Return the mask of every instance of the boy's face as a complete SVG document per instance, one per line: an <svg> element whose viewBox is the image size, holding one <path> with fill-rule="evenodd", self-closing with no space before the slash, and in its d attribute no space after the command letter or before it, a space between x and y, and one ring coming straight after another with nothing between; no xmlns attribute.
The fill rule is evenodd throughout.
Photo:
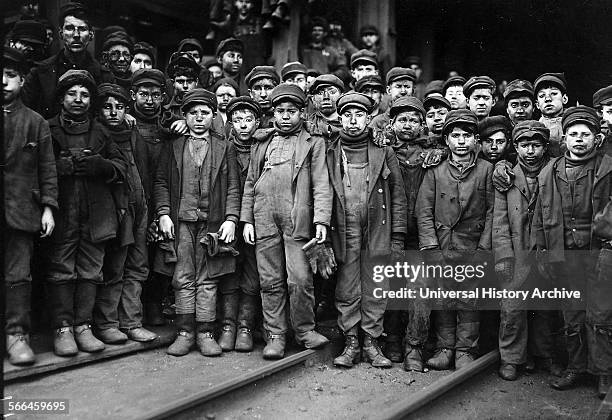
<svg viewBox="0 0 612 420"><path fill-rule="evenodd" d="M500 160L506 150L508 146L508 141L506 135L503 131L499 131L494 133L488 137L481 140L481 149L484 155L488 161L492 162L496 162Z"/></svg>
<svg viewBox="0 0 612 420"><path fill-rule="evenodd" d="M3 97L5 103L10 103L14 101L19 95L22 87L24 83L24 78L22 74L18 71L9 67L10 68L3 68Z"/></svg>
<svg viewBox="0 0 612 420"><path fill-rule="evenodd" d="M333 86L327 85L327 86L319 86L314 94L314 100L317 107L323 115L330 115L336 112L336 102L342 93L337 86Z"/></svg>
<svg viewBox="0 0 612 420"><path fill-rule="evenodd" d="M567 128L564 134L566 142L566 146L569 153L572 158L582 157L588 155L595 147L597 138L596 133L594 133L591 127L583 123L577 123L567 127Z"/></svg>
<svg viewBox="0 0 612 420"><path fill-rule="evenodd" d="M466 97L464 96L463 89L462 85L452 85L447 88L445 95L445 98L449 101L451 105L451 109L465 109L467 105L466 101Z"/></svg>
<svg viewBox="0 0 612 420"><path fill-rule="evenodd" d="M240 71L243 61L242 53L235 51L225 51L222 56L217 58L217 60L221 65L223 71L227 74L233 76L237 75Z"/></svg>
<svg viewBox="0 0 612 420"><path fill-rule="evenodd" d="M473 90L468 99L468 106L471 111L475 113L479 120L488 116L495 102L494 98L492 94L491 89L487 88L479 88Z"/></svg>
<svg viewBox="0 0 612 420"><path fill-rule="evenodd" d="M240 109L232 112L231 122L235 133L238 138L243 141L247 141L250 140L253 134L258 127L260 121L251 110L247 109Z"/></svg>
<svg viewBox="0 0 612 420"><path fill-rule="evenodd" d="M213 66L208 67L208 69L214 80L215 79L216 80L222 77L223 74L221 66L215 65L211 65Z"/></svg>
<svg viewBox="0 0 612 420"><path fill-rule="evenodd" d="M612 130L612 105L602 105L601 108L601 116L602 120L606 123L608 128Z"/></svg>
<svg viewBox="0 0 612 420"><path fill-rule="evenodd" d="M318 43L322 42L327 33L326 32L323 26L315 26L312 28L311 35L311 39L314 43Z"/></svg>
<svg viewBox="0 0 612 420"><path fill-rule="evenodd" d="M188 76L184 75L180 75L175 77L173 81L174 91L183 95L188 92L194 89L197 85L197 79L188 74Z"/></svg>
<svg viewBox="0 0 612 420"><path fill-rule="evenodd" d="M307 80L306 75L302 73L299 73L287 78L284 83L290 84L294 84L301 88L305 93L307 90Z"/></svg>
<svg viewBox="0 0 612 420"><path fill-rule="evenodd" d="M536 138L534 139L529 139L521 140L516 143L516 148L518 156L524 161L529 164L534 164L540 161L543 157L546 150L546 146L542 140Z"/></svg>
<svg viewBox="0 0 612 420"><path fill-rule="evenodd" d="M446 107L437 105L433 105L427 109L426 114L426 123L429 130L431 132L438 135L442 133L442 129L448 113L449 111Z"/></svg>
<svg viewBox="0 0 612 420"><path fill-rule="evenodd" d="M453 127L452 131L448 133L445 140L454 158L463 157L471 153L475 150L478 136L459 127Z"/></svg>
<svg viewBox="0 0 612 420"><path fill-rule="evenodd" d="M251 0L237 0L233 3L238 12L240 18L244 19L245 18L250 14L254 6L254 2Z"/></svg>
<svg viewBox="0 0 612 420"><path fill-rule="evenodd" d="M122 45L112 45L109 49L105 54L107 62L110 68L113 72L120 73L126 73L130 68L132 59L132 55L130 51L126 46Z"/></svg>
<svg viewBox="0 0 612 420"><path fill-rule="evenodd" d="M91 96L89 90L85 86L79 85L74 85L68 89L64 95L62 102L62 107L67 114L74 116L81 116L87 113L91 104Z"/></svg>
<svg viewBox="0 0 612 420"><path fill-rule="evenodd" d="M125 103L121 100L111 96L108 96L101 105L100 113L99 115L101 122L107 126L112 127L116 127L121 125L124 121L127 107Z"/></svg>
<svg viewBox="0 0 612 420"><path fill-rule="evenodd" d="M280 132L286 133L291 132L297 128L301 123L301 110L292 102L285 101L287 102L281 102L274 106L274 115L277 126Z"/></svg>
<svg viewBox="0 0 612 420"><path fill-rule="evenodd" d="M138 53L134 55L130 64L130 71L133 75L137 70L145 68L152 68L152 60L150 56L146 54L142 53Z"/></svg>
<svg viewBox="0 0 612 420"><path fill-rule="evenodd" d="M139 85L136 91L132 90L131 95L135 108L136 108L145 115L152 116L156 114L160 108L164 97L161 87L152 85Z"/></svg>
<svg viewBox="0 0 612 420"><path fill-rule="evenodd" d="M340 116L340 120L344 133L350 136L358 136L363 133L366 129L370 121L370 118L366 111L360 108L356 107L349 107L344 110Z"/></svg>
<svg viewBox="0 0 612 420"><path fill-rule="evenodd" d="M186 111L185 116L185 120L191 135L200 137L206 133L210 129L214 115L213 110L208 105L200 104L195 104Z"/></svg>
<svg viewBox="0 0 612 420"><path fill-rule="evenodd" d="M262 110L267 111L271 109L271 104L269 98L270 94L276 85L274 80L271 78L262 78L255 81L249 91L251 98L255 100L259 103L262 108Z"/></svg>
<svg viewBox="0 0 612 420"><path fill-rule="evenodd" d="M59 30L59 37L64 43L64 48L72 53L81 53L85 51L89 43L93 38L93 32L88 23L81 19L71 16L66 16L63 25Z"/></svg>
<svg viewBox="0 0 612 420"><path fill-rule="evenodd" d="M407 110L399 113L392 121L392 128L397 138L403 141L407 141L417 139L420 133L423 125L421 116L418 112Z"/></svg>
<svg viewBox="0 0 612 420"><path fill-rule="evenodd" d="M372 64L358 64L351 70L351 74L355 81L359 80L363 77L369 75L377 75L378 71L376 67Z"/></svg>
<svg viewBox="0 0 612 420"><path fill-rule="evenodd" d="M231 86L225 85L221 85L223 86L219 86L215 92L217 98L218 108L219 111L224 112L226 111L227 105L232 98L236 97L236 93L235 89Z"/></svg>
<svg viewBox="0 0 612 420"><path fill-rule="evenodd" d="M382 91L380 88L372 87L366 87L360 92L371 98L374 102L373 109L377 108L380 104L380 103L382 96Z"/></svg>
<svg viewBox="0 0 612 420"><path fill-rule="evenodd" d="M558 87L552 86L547 86L539 90L536 95L536 106L541 112L545 116L550 118L559 116L563 111L563 106L568 102L568 98Z"/></svg>
<svg viewBox="0 0 612 420"><path fill-rule="evenodd" d="M533 102L531 98L527 96L518 97L512 98L507 101L507 112L509 117L513 124L516 124L521 121L529 120L532 118L533 110Z"/></svg>
<svg viewBox="0 0 612 420"><path fill-rule="evenodd" d="M371 48L377 44L379 39L379 36L375 34L367 34L361 37L362 41L367 48Z"/></svg>
<svg viewBox="0 0 612 420"><path fill-rule="evenodd" d="M392 100L394 100L402 96L413 96L414 82L406 79L401 80L396 80L392 82L387 87L387 92L390 96Z"/></svg>
<svg viewBox="0 0 612 420"><path fill-rule="evenodd" d="M189 54L196 62L196 63L200 64L202 58L200 53L199 50L195 49L191 49L189 50L183 50L182 52Z"/></svg>

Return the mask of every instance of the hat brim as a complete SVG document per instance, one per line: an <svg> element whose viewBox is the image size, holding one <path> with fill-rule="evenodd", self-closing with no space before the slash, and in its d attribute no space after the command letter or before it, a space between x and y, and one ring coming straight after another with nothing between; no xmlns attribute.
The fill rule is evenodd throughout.
<svg viewBox="0 0 612 420"><path fill-rule="evenodd" d="M542 132L535 130L528 130L524 132L513 138L513 142L518 143L519 141L526 140L533 140L535 136L536 137L541 140L545 143L548 143L547 139L546 141L546 137Z"/></svg>
<svg viewBox="0 0 612 420"><path fill-rule="evenodd" d="M423 105L426 111L429 106L436 104L437 104L442 106L450 110L452 108L451 107L450 103L444 101L446 100L441 96L437 96L433 95L435 96L430 96L424 99L423 104Z"/></svg>
<svg viewBox="0 0 612 420"><path fill-rule="evenodd" d="M18 38L19 40L28 42L32 44L40 45L44 45L45 43L46 42L39 40L41 39L34 38L27 36L19 36Z"/></svg>
<svg viewBox="0 0 612 420"><path fill-rule="evenodd" d="M284 102L289 102L293 103L297 105L301 108L305 106L305 101L301 98L295 95L283 94L284 95L279 95L272 99L271 103L273 106L279 103Z"/></svg>
<svg viewBox="0 0 612 420"><path fill-rule="evenodd" d="M152 78L143 78L136 81L131 85L136 86L138 86L148 84L157 86L162 88L163 84L159 82L160 81Z"/></svg>
<svg viewBox="0 0 612 420"><path fill-rule="evenodd" d="M518 88L512 90L508 92L504 95L504 99L507 99L513 97L528 96L526 97L534 98L534 92L524 88Z"/></svg>
<svg viewBox="0 0 612 420"><path fill-rule="evenodd" d="M362 57L355 60L351 63L351 67L352 69L356 66L360 64L368 65L372 65L378 68L378 63L376 60L368 58Z"/></svg>
<svg viewBox="0 0 612 420"><path fill-rule="evenodd" d="M198 104L203 105L210 107L213 112L216 112L217 108L214 104L209 101L201 99L197 99L195 98L193 99L183 103L181 106L181 112L185 113L187 109L188 109L194 105Z"/></svg>

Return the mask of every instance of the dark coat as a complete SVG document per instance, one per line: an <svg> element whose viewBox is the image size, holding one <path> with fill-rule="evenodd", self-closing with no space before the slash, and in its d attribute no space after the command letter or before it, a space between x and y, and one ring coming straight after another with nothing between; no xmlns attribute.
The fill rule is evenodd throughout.
<svg viewBox="0 0 612 420"><path fill-rule="evenodd" d="M532 244L540 250L547 249L545 260L540 261L552 263L565 261L564 244L564 222L561 196L557 187L557 172L565 169L565 157L560 157L552 160L540 173L538 177L538 186L539 192L535 211L531 238ZM605 155L596 156L595 170L595 176L591 198L594 218L597 213L602 211L612 196L612 157ZM591 248L597 249L601 239L609 240L610 238L598 238L591 235Z"/></svg>
<svg viewBox="0 0 612 420"><path fill-rule="evenodd" d="M209 154L212 169L209 193L208 232L217 232L224 221L231 220L237 224L240 213L240 182L235 149L234 145L226 141L212 131ZM187 136L182 136L170 142L165 144L160 159L153 190L153 200L155 204L155 212L158 216L169 215L177 231L179 222L178 216L181 194L183 166L183 155L187 142ZM218 257L212 258L207 256L207 269L211 279L235 271L235 257Z"/></svg>
<svg viewBox="0 0 612 420"><path fill-rule="evenodd" d="M60 112L60 103L57 97L57 88L58 80L64 71L73 68L69 66L62 50L58 53L41 62L36 66L32 68L26 78L22 92L22 97L25 104L32 109L41 114L44 118L48 119L56 115ZM83 61L77 68L88 71L95 80L97 84L108 82L114 82L115 78L110 70L102 65L97 61L87 52Z"/></svg>
<svg viewBox="0 0 612 420"><path fill-rule="evenodd" d="M57 178L55 162L48 123L38 114L25 106L18 98L13 104L7 105L4 115L4 133L5 155L4 182L4 199L6 223L9 228L34 233L40 231L42 207L48 206L56 210L58 206L58 195Z"/></svg>
<svg viewBox="0 0 612 420"><path fill-rule="evenodd" d="M325 141L320 137L310 135L303 127L298 135L294 161L295 165L292 182L293 200L293 208L291 212L291 216L293 227L292 237L297 240L309 240L313 238L315 223L329 226L332 209L332 195L325 155L326 150ZM251 159L243 194L240 220L247 223L254 224L254 186L261 175L264 163L266 151L274 135L274 130L262 140L253 145L251 151Z"/></svg>
<svg viewBox="0 0 612 420"><path fill-rule="evenodd" d="M111 161L114 168L114 175L108 179L101 179L89 177L85 179L87 205L88 203L90 233L92 242L102 242L114 238L117 232L119 223L117 215L117 209L110 184L118 184L124 181L126 172L127 164L123 156L109 135L108 130L92 119L87 144L87 148L94 154L99 154L104 158ZM48 121L51 133L55 158L59 159L61 151L68 150L66 139L66 134L60 123L59 115ZM65 220L61 215L63 211L63 204L68 202L73 198L67 196L67 189L64 184L68 182L63 176L58 179L59 195L60 217L56 218L56 227L54 232L63 232Z"/></svg>
<svg viewBox="0 0 612 420"><path fill-rule="evenodd" d="M368 146L368 184L367 249L371 255L384 255L390 253L392 236L403 238L407 231L407 203L404 186L397 158L391 147L378 147L369 141ZM333 207L331 227L331 237L335 255L339 262L343 262L346 255L346 223L344 187L341 172L342 162L340 140L338 138L330 144L327 153L327 164L333 189Z"/></svg>
<svg viewBox="0 0 612 420"><path fill-rule="evenodd" d="M492 183L493 165L481 159L477 159L472 163L472 167L463 179L458 180L454 177L449 158L438 166L427 171L418 194L416 209L419 231L419 245L421 249L437 246L441 249L462 250L491 250L491 238L493 218L494 190Z"/></svg>

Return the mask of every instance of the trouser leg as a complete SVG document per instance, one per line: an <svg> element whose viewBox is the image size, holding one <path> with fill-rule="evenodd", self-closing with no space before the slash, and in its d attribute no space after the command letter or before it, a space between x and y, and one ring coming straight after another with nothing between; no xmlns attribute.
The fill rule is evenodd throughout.
<svg viewBox="0 0 612 420"><path fill-rule="evenodd" d="M287 292L287 284L285 280L285 249L280 232L269 236L257 239L255 248L257 259L257 266L260 277L262 308L264 323L264 327L270 334L285 334L288 329L286 314Z"/></svg>
<svg viewBox="0 0 612 420"><path fill-rule="evenodd" d="M457 317L456 340L456 350L466 351L476 355L478 350L480 323L480 315L478 311L468 310L457 310Z"/></svg>
<svg viewBox="0 0 612 420"><path fill-rule="evenodd" d="M30 308L32 281L30 267L33 251L33 236L29 233L18 231L11 229L6 229L5 234L4 270L6 289L5 287L6 295L5 299L6 305L6 334L22 333L27 334L30 330Z"/></svg>

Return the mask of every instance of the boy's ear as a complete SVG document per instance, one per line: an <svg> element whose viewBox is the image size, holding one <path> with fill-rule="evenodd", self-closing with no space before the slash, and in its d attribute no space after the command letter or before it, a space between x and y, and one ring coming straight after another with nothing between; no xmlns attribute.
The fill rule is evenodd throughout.
<svg viewBox="0 0 612 420"><path fill-rule="evenodd" d="M390 86L387 86L386 89L386 93L389 94L390 94Z"/></svg>
<svg viewBox="0 0 612 420"><path fill-rule="evenodd" d="M569 100L567 95L565 94L564 93L562 97L562 101L563 105L566 105L567 104Z"/></svg>
<svg viewBox="0 0 612 420"><path fill-rule="evenodd" d="M372 121L372 117L371 115L367 115L366 120L366 124L368 127L371 121Z"/></svg>
<svg viewBox="0 0 612 420"><path fill-rule="evenodd" d="M605 139L605 135L604 134L600 132L595 135L595 144L596 148L600 148L603 144Z"/></svg>
<svg viewBox="0 0 612 420"><path fill-rule="evenodd" d="M136 93L135 91L131 89L130 92L131 99L134 101L136 100Z"/></svg>

